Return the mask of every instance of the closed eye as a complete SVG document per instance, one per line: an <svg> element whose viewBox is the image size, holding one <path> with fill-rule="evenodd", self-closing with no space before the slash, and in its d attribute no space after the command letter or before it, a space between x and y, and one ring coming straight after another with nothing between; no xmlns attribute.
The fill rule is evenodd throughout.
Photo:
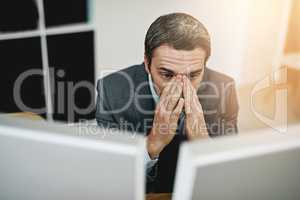
<svg viewBox="0 0 300 200"><path fill-rule="evenodd" d="M200 70L196 72L190 74L189 77L190 79L194 79L198 77L202 74L202 70Z"/></svg>
<svg viewBox="0 0 300 200"><path fill-rule="evenodd" d="M167 73L160 73L161 76L165 79L172 79L174 75L175 74Z"/></svg>

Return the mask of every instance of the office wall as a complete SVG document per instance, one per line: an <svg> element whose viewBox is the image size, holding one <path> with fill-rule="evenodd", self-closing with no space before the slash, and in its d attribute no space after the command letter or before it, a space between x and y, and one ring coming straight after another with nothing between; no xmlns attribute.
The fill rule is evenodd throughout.
<svg viewBox="0 0 300 200"><path fill-rule="evenodd" d="M292 9L290 18L289 29L287 37L287 41L285 51L287 53L300 53L300 1L298 0L293 0Z"/></svg>
<svg viewBox="0 0 300 200"><path fill-rule="evenodd" d="M106 74L105 70L110 69L120 69L136 63L141 63L143 59L143 47L144 37L148 27L159 15L177 11L190 13L204 23L207 27L211 35L212 39L213 54L208 64L212 68L226 73L233 76L239 84L248 83L252 83L259 79L273 68L274 64L278 63L283 46L283 38L286 32L286 21L288 16L289 6L289 0L192 0L188 1L180 0L151 1L143 0L125 0L121 1L115 0L108 1L102 0L93 0L93 6L94 22L97 28L97 50L98 76Z"/></svg>

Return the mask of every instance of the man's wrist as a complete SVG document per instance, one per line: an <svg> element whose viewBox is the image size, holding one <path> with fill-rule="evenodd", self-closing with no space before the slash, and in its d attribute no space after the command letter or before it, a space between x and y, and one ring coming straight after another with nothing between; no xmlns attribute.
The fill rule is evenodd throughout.
<svg viewBox="0 0 300 200"><path fill-rule="evenodd" d="M152 160L156 159L159 155L160 154L160 150L159 149L155 144L156 143L150 142L152 141L146 140L148 141L147 144L147 150L149 155Z"/></svg>
<svg viewBox="0 0 300 200"><path fill-rule="evenodd" d="M154 159L158 157L163 148L163 145L161 141L157 141L157 140L154 136L154 134L152 130L151 130L150 134L147 137L147 150L151 159Z"/></svg>

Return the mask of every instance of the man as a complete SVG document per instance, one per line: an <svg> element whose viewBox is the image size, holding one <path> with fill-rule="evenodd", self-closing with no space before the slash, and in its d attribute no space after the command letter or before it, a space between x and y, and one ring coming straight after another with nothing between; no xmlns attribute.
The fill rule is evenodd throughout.
<svg viewBox="0 0 300 200"><path fill-rule="evenodd" d="M238 106L236 93L233 80L227 76L207 68L206 63L211 53L210 37L206 29L198 20L191 16L183 13L174 13L160 17L152 23L146 35L144 60L143 64L130 67L105 77L98 82L98 94L96 118L99 126L124 129L138 132L147 136L147 150L144 157L147 161L147 192L172 192L179 146L181 142L199 139L207 139L211 137L237 133L237 124Z"/></svg>

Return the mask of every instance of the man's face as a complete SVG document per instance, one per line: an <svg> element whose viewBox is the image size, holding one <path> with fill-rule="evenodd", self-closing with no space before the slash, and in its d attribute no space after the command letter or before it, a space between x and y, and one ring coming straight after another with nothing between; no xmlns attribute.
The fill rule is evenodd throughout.
<svg viewBox="0 0 300 200"><path fill-rule="evenodd" d="M155 89L159 96L160 96L162 90L172 78L177 75L182 75L187 76L196 90L198 89L203 78L205 61L206 55L205 51L201 48L197 48L193 50L189 51L183 50L176 50L171 47L166 45L162 45L154 50L152 59L151 66L147 66L147 61L145 58L145 64L147 72L151 74L155 87Z"/></svg>

